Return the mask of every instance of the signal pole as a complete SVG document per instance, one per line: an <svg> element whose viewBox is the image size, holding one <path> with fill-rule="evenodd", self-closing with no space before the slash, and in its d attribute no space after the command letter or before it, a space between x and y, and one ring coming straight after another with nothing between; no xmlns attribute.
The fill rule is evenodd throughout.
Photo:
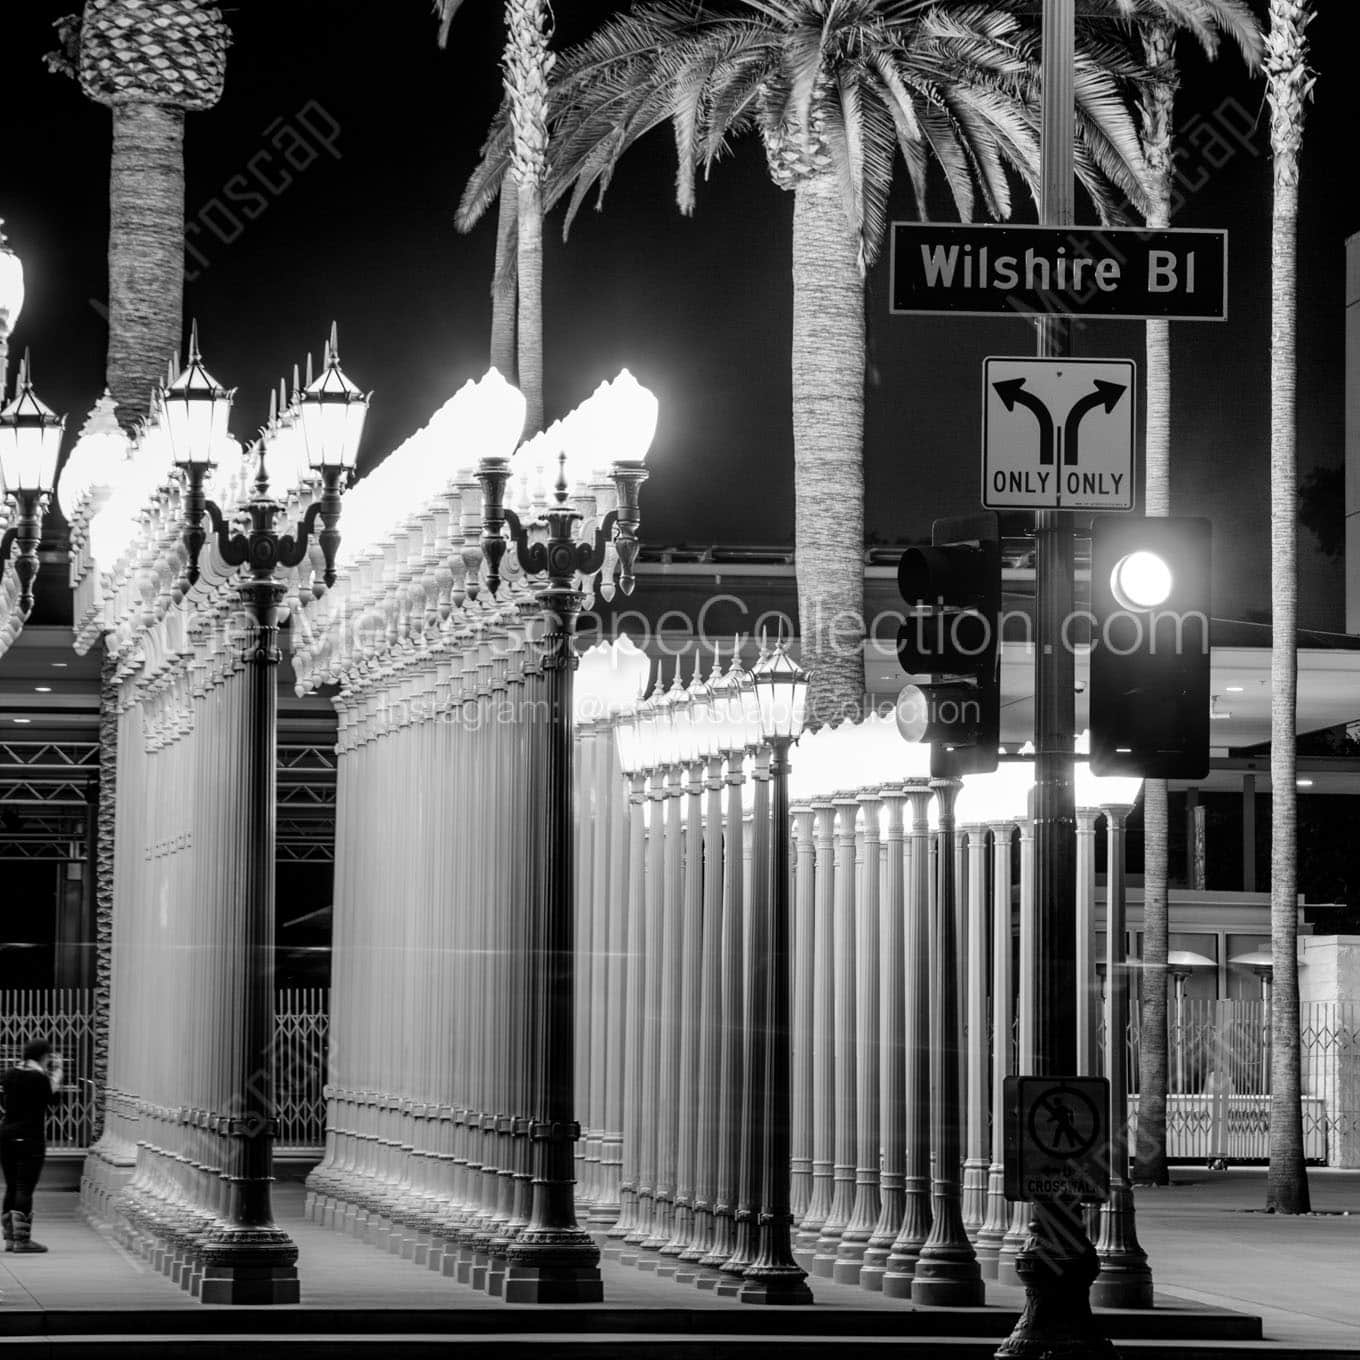
<svg viewBox="0 0 1360 1360"><path fill-rule="evenodd" d="M1036 1075L1061 1076L1075 1073L1076 896L1073 770L1075 715L1075 664L1065 626L1073 611L1073 528L1071 511L1036 511L1035 661L1036 786L1034 795L1037 961L1035 1059ZM1073 1360L1114 1356L1113 1346L1098 1331L1090 1311L1089 1290L1100 1268L1077 1201L1035 1202L1028 1234L1015 1267L1026 1288L1026 1304L1013 1332L997 1351L997 1356ZM1074 88L1075 0L1042 0L1041 226L1074 226ZM1045 315L1038 320L1038 358L1067 358L1071 347L1071 324L1065 316Z"/></svg>

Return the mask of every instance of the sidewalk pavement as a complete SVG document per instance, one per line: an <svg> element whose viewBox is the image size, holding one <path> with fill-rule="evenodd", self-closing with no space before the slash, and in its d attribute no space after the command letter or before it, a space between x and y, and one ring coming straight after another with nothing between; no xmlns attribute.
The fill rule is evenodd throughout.
<svg viewBox="0 0 1360 1360"><path fill-rule="evenodd" d="M1243 1168L1215 1174L1199 1168L1175 1168L1170 1186L1136 1190L1138 1236L1150 1256L1159 1304L1209 1307L1259 1315L1267 1340L1331 1348L1360 1360L1360 1172L1310 1171L1314 1216L1289 1217L1265 1215L1265 1169ZM55 1310L204 1308L189 1295L77 1217L74 1193L40 1192L34 1234L52 1249L48 1255L0 1257L0 1308ZM304 1308L505 1308L505 1303L345 1236L316 1227L302 1218L302 1188L283 1182L276 1187L276 1216L298 1244ZM748 1309L739 1303L628 1267L605 1262L605 1304L625 1308ZM815 1277L811 1282L818 1303L843 1308L902 1309L902 1303ZM1021 1291L987 1285L988 1306L1019 1309Z"/></svg>
<svg viewBox="0 0 1360 1360"><path fill-rule="evenodd" d="M1171 1187L1138 1187L1135 1197L1138 1236L1151 1264L1159 1298L1172 1294L1218 1308L1252 1313L1262 1317L1265 1338L1298 1344L1349 1347L1360 1357L1360 1172L1310 1167L1308 1175L1312 1216L1266 1215L1266 1168L1246 1167L1213 1173L1201 1167L1173 1167Z"/></svg>

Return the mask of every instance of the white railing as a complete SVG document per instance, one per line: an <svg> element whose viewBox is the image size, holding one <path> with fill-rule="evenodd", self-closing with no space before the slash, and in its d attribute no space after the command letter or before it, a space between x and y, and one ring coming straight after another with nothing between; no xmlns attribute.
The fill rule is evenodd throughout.
<svg viewBox="0 0 1360 1360"><path fill-rule="evenodd" d="M1269 1011L1262 999L1190 999L1168 1006L1167 1156L1175 1160L1264 1161L1268 1159L1271 1076ZM1360 1166L1360 1002L1303 1003L1300 1016L1302 1115L1306 1159L1335 1166ZM1127 1036L1131 1090L1129 1111L1131 1132L1137 1125L1140 1027L1136 1002ZM1099 1050L1103 1069L1104 1036L1101 1032Z"/></svg>

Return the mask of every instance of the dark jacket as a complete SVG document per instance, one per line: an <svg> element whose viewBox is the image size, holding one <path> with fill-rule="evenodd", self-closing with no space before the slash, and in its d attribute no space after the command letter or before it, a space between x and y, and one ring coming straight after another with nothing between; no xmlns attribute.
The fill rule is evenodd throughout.
<svg viewBox="0 0 1360 1360"><path fill-rule="evenodd" d="M0 1137L31 1140L41 1144L45 1143L45 1114L56 1097L47 1074L25 1067L14 1067L5 1072L2 1085L5 1116L0 1128Z"/></svg>

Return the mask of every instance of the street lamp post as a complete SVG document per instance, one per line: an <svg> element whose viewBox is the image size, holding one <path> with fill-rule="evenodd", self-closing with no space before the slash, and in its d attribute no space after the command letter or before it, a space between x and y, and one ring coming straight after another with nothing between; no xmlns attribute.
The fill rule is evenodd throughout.
<svg viewBox="0 0 1360 1360"><path fill-rule="evenodd" d="M930 1051L931 1077L932 1227L915 1264L911 1288L912 1303L956 1307L982 1306L984 1289L976 1256L964 1228L961 1203L959 1101L961 1031L957 973L958 953L955 862L955 800L961 783L958 779L938 778L930 780L938 808L935 893L932 908Z"/></svg>
<svg viewBox="0 0 1360 1360"><path fill-rule="evenodd" d="M293 534L278 534L275 524L284 506L270 494L265 447L260 448L253 495L248 503L249 533L236 533L204 489L225 435L232 397L203 367L194 327L187 366L163 393L162 406L171 456L186 481L184 539L189 587L198 580L207 519L218 555L228 567L248 569L238 584L248 628L244 651L248 680L240 711L244 800L241 821L245 831L241 924L240 1025L226 1062L235 1099L223 1130L230 1142L224 1173L228 1189L221 1220L207 1231L201 1248L203 1303L297 1302L296 1246L272 1218L273 1140L277 1132L273 1093L276 769L278 615L285 588L275 569L301 566L315 532L323 554L325 587L334 584L341 481L351 479L368 400L341 373L333 332L324 374L302 393L299 415L308 463L324 488Z"/></svg>
<svg viewBox="0 0 1360 1360"><path fill-rule="evenodd" d="M37 574L42 519L55 482L56 465L66 417L57 417L37 396L32 387L27 360L20 368L15 399L0 414L0 506L6 496L13 496L19 509L16 521L0 539L0 572L4 571L14 554L12 571L17 582L17 619L7 620L4 628L17 632L18 624L29 615L34 603L33 584ZM0 327L0 346L3 342L3 331Z"/></svg>
<svg viewBox="0 0 1360 1360"><path fill-rule="evenodd" d="M573 752L572 730L575 627L584 603L583 578L591 578L605 565L607 549L617 553L620 584L626 595L633 589L639 519L638 495L647 474L643 461L655 429L656 400L625 371L612 385L597 390L561 435L554 496L539 524L525 525L504 497L511 472L507 458L483 458L476 474L483 491L483 547L490 593L498 593L503 556L512 544L519 567L530 576L546 576L546 584L534 591L542 623L537 645L542 672L542 698L548 724L532 776L544 800L541 932L531 946L529 971L531 1046L539 1079L531 1115L533 1194L529 1223L509 1247L504 1291L507 1302L590 1302L602 1299L598 1247L576 1221L574 1198L574 1145L580 1133L574 1117L573 995L574 991ZM582 513L569 502L568 458L572 454L605 462L619 503L602 518L589 537L581 535Z"/></svg>
<svg viewBox="0 0 1360 1360"><path fill-rule="evenodd" d="M790 1198L790 897L788 760L789 748L802 731L809 676L786 653L781 642L751 672L759 706L761 739L769 746L772 799L770 822L770 860L765 901L753 900L753 910L764 915L765 957L751 973L754 989L752 1010L760 1027L762 1051L757 1060L762 1115L759 1165L761 1178L755 1260L744 1272L745 1283L739 1295L741 1302L765 1304L812 1304L805 1273L792 1257Z"/></svg>
<svg viewBox="0 0 1360 1360"><path fill-rule="evenodd" d="M1109 790L1119 801L1101 802L1107 823L1106 996L1105 1004L1106 1070L1110 1092L1109 1129L1109 1195L1099 1214L1100 1228L1095 1246L1100 1269L1091 1291L1092 1302L1103 1307L1150 1308L1153 1304L1153 1281L1146 1254L1138 1242L1129 1172L1126 1030L1128 1002L1128 975L1125 945L1125 822L1142 780L1109 778L1099 782L1109 785L1121 783L1132 787L1123 791Z"/></svg>

